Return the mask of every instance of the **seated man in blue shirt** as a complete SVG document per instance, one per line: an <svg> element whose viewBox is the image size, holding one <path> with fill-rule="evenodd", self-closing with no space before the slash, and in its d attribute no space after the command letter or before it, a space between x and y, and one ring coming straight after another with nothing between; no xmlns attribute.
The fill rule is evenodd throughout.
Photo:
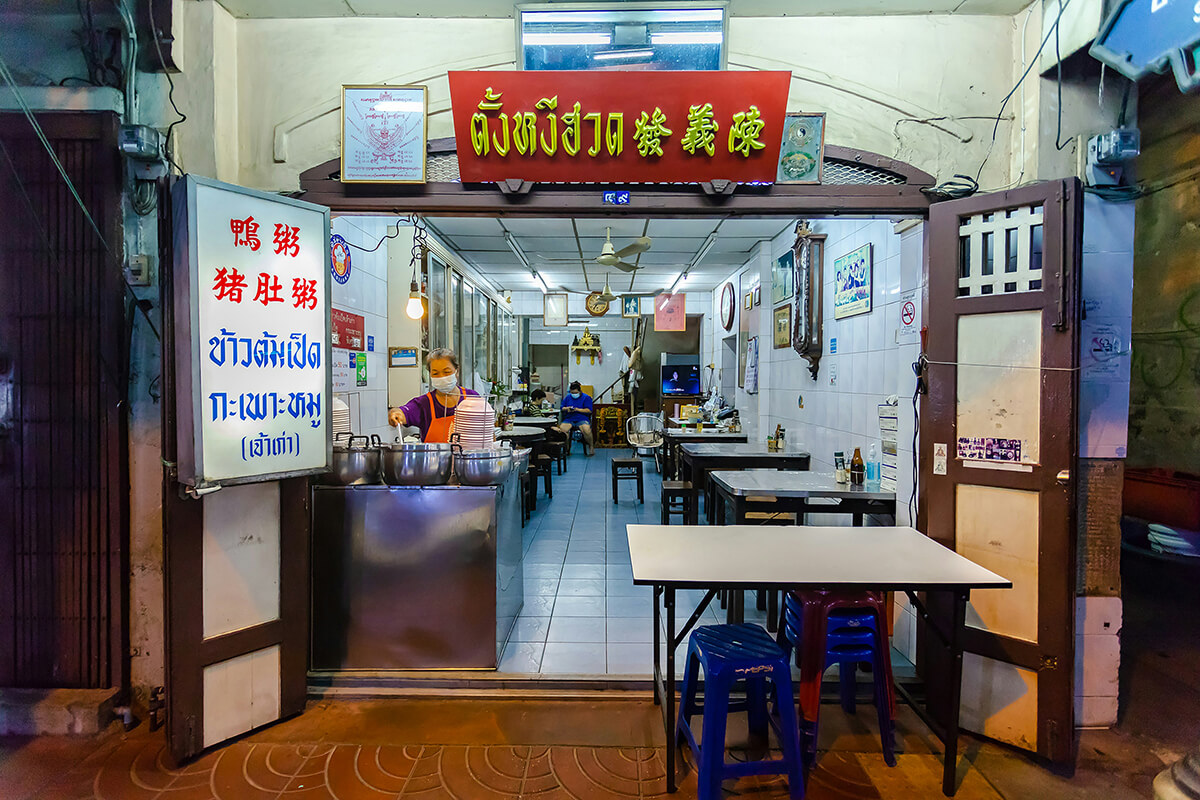
<svg viewBox="0 0 1200 800"><path fill-rule="evenodd" d="M581 385L578 381L570 383L569 392L562 400L562 421L556 428L568 436L568 444L573 429L578 428L582 433L586 456L594 455L593 437L591 423L591 419L593 412L593 399L582 391Z"/></svg>

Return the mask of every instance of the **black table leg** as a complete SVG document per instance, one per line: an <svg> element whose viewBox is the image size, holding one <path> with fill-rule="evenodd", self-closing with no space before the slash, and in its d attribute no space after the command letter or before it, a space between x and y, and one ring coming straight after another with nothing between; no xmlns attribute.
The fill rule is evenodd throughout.
<svg viewBox="0 0 1200 800"><path fill-rule="evenodd" d="M745 496L740 496L734 499L735 508L734 519L734 524L741 525L746 525L746 500Z"/></svg>
<svg viewBox="0 0 1200 800"><path fill-rule="evenodd" d="M654 692L653 697L655 705L659 705L661 701L660 691L661 687L660 680L661 676L660 659L661 632L660 627L661 616L660 611L660 598L663 592L663 586L656 584L653 588L653 656Z"/></svg>
<svg viewBox="0 0 1200 800"><path fill-rule="evenodd" d="M963 663L962 634L965 621L965 610L970 591L954 591L952 626L949 633L952 660L948 701L949 705L944 745L943 794L949 797L955 795L957 766L962 671Z"/></svg>
<svg viewBox="0 0 1200 800"><path fill-rule="evenodd" d="M863 527L864 517L863 513L859 512L854 512L852 523L854 527Z"/></svg>
<svg viewBox="0 0 1200 800"><path fill-rule="evenodd" d="M676 779L676 755L678 743L675 728L676 721L675 706L675 589L671 586L666 586L664 596L664 608L667 618L666 641L667 645L665 682L666 686L665 712L666 732L666 759L667 791L672 794L677 790Z"/></svg>

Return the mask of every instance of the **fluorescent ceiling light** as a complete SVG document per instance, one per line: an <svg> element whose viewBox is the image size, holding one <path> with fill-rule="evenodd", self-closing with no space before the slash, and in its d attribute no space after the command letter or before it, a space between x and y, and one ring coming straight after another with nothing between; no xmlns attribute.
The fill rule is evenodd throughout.
<svg viewBox="0 0 1200 800"><path fill-rule="evenodd" d="M716 231L712 231L707 237L699 249L689 265L688 270L698 265L703 258L705 257L715 244L717 236Z"/></svg>
<svg viewBox="0 0 1200 800"><path fill-rule="evenodd" d="M561 33L524 33L523 38L523 45L557 45L561 46L580 45L584 46L591 45L611 45L611 37L608 33L565 32Z"/></svg>
<svg viewBox="0 0 1200 800"><path fill-rule="evenodd" d="M635 49L637 50L610 51L593 54L592 58L595 60L621 60L652 57L654 56L654 51L649 49Z"/></svg>
<svg viewBox="0 0 1200 800"><path fill-rule="evenodd" d="M424 103L417 101L397 101L383 101L374 105L375 109L381 111L419 113L424 113L425 109Z"/></svg>
<svg viewBox="0 0 1200 800"><path fill-rule="evenodd" d="M575 23L653 22L720 22L723 18L723 11L719 8L707 9L633 10L546 12L538 11L523 11L522 16L524 24Z"/></svg>
<svg viewBox="0 0 1200 800"><path fill-rule="evenodd" d="M664 44L721 44L723 40L723 34L719 31L706 32L700 31L693 32L681 31L651 33L651 44L657 45Z"/></svg>

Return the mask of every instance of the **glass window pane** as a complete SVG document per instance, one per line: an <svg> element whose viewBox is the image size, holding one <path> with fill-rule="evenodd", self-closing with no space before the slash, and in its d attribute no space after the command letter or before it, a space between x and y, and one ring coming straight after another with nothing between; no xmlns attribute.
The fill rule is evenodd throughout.
<svg viewBox="0 0 1200 800"><path fill-rule="evenodd" d="M1043 262L1043 226L1039 224L1031 227L1030 270L1041 270Z"/></svg>
<svg viewBox="0 0 1200 800"><path fill-rule="evenodd" d="M523 68L529 70L567 70L644 68L662 70L717 70L722 68L724 40L724 8L714 7L677 9L529 10L521 12L521 47Z"/></svg>
<svg viewBox="0 0 1200 800"><path fill-rule="evenodd" d="M428 318L430 329L430 348L439 348L448 346L446 295L446 268L444 264L431 256L428 283L426 292L428 300Z"/></svg>
<svg viewBox="0 0 1200 800"><path fill-rule="evenodd" d="M1013 273L1017 272L1018 266L1018 230L1014 228L1006 229L1005 273Z"/></svg>
<svg viewBox="0 0 1200 800"><path fill-rule="evenodd" d="M482 394L487 391L489 387L487 383L489 376L488 372L487 313L488 299L482 290L476 289L475 294L476 300L474 308L474 335L475 339L474 358L474 388Z"/></svg>
<svg viewBox="0 0 1200 800"><path fill-rule="evenodd" d="M466 388L475 389L474 377L474 319L475 289L469 282L463 281L463 298L462 315L463 321L461 342L458 353L460 361L460 384Z"/></svg>
<svg viewBox="0 0 1200 800"><path fill-rule="evenodd" d="M995 236L994 232L987 232L983 234L982 244L983 248L982 267L981 274L986 276L992 275L994 270L995 250Z"/></svg>

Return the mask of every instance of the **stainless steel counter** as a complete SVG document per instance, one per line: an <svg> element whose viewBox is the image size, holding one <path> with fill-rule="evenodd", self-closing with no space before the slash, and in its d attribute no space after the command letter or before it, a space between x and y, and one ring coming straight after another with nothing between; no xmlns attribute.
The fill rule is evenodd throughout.
<svg viewBox="0 0 1200 800"><path fill-rule="evenodd" d="M515 474L502 486L391 487L387 486L313 487L312 613L311 661L313 670L406 670L494 668L523 603L521 516L518 479Z"/></svg>

